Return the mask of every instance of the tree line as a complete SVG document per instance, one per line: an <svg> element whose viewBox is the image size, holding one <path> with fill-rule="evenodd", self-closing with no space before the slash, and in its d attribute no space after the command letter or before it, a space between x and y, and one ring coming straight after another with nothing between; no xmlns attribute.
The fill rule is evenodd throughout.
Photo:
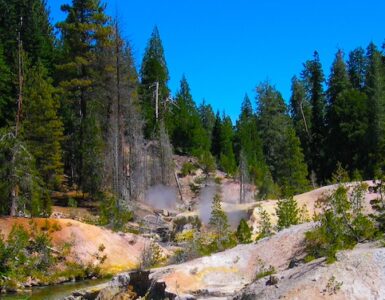
<svg viewBox="0 0 385 300"><path fill-rule="evenodd" d="M196 156L204 169L212 170L214 164L229 175L238 178L242 184L256 184L260 198L292 195L330 181L337 166L346 170L352 179L380 177L385 165L385 80L385 59L383 53L372 42L366 49L358 48L350 52L346 62L342 50L338 51L333 62L329 78L325 78L318 54L304 63L301 74L292 78L292 95L287 105L280 92L269 81L257 85L254 102L246 94L241 105L241 113L235 125L226 113L215 112L204 100L198 105L193 99L186 75L181 78L179 90L173 97L168 86L169 76L165 54L159 32L156 26L149 39L139 71L135 66L131 45L123 39L119 22L106 14L106 6L102 1L76 0L62 6L66 18L55 25L51 23L46 0L0 0L0 86L0 213L14 215L27 212L32 215L50 215L51 191L79 190L92 199L101 201L113 220L121 211L130 210L132 202L141 198L148 187L158 184L173 185L174 175L173 153Z"/></svg>

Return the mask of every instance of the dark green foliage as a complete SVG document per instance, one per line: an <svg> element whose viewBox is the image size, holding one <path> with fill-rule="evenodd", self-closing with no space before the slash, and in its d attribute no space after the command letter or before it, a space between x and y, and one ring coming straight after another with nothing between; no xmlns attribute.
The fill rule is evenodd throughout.
<svg viewBox="0 0 385 300"><path fill-rule="evenodd" d="M59 188L62 180L63 174L62 154L61 143L63 140L63 125L57 114L59 106L57 97L54 94L54 89L49 78L46 77L47 73L42 64L38 63L36 66L29 69L26 75L26 81L24 95L25 99L24 112L25 117L22 124L22 132L23 138L36 162L36 168L40 176L50 189Z"/></svg>
<svg viewBox="0 0 385 300"><path fill-rule="evenodd" d="M344 186L340 186L330 195L323 199L323 212L318 217L319 223L315 229L306 233L307 251L309 259L325 256L328 262L333 262L336 258L335 256L338 250L349 249L355 246L359 242L372 239L376 236L376 229L373 222L367 217L362 214L361 205L367 186L363 184L360 184L353 189L352 195L348 195L348 191Z"/></svg>
<svg viewBox="0 0 385 300"><path fill-rule="evenodd" d="M366 56L368 61L365 90L368 97L368 104L370 120L367 135L368 133L369 161L370 167L369 174L372 176L377 176L385 170L385 155L384 157L385 149L385 91L384 70L381 53L377 49L375 45L371 43L368 47Z"/></svg>
<svg viewBox="0 0 385 300"><path fill-rule="evenodd" d="M269 167L273 179L282 189L283 194L288 195L300 192L307 188L308 182L306 178L307 174L307 170L299 140L295 133L292 123L287 113L287 109L280 93L268 83L263 83L257 87L258 118L260 126L260 134L262 138L264 151L266 162Z"/></svg>
<svg viewBox="0 0 385 300"><path fill-rule="evenodd" d="M211 151L204 151L199 157L199 164L203 171L206 175L207 176L211 173L215 171L216 167L216 164L215 159L211 153L209 152Z"/></svg>
<svg viewBox="0 0 385 300"><path fill-rule="evenodd" d="M238 226L236 234L237 238L239 243L244 244L250 243L252 242L251 237L251 230L246 221L242 218L239 225Z"/></svg>
<svg viewBox="0 0 385 300"><path fill-rule="evenodd" d="M249 178L250 182L245 183L254 183L260 188L267 172L269 172L268 168L265 162L263 151L263 145L258 131L257 120L252 108L251 102L248 96L246 95L242 104L240 116L236 126L236 140L235 144L236 152L239 162L239 173L246 182Z"/></svg>
<svg viewBox="0 0 385 300"><path fill-rule="evenodd" d="M359 90L363 90L365 84L366 68L366 63L365 52L363 48L360 47L355 49L349 53L349 58L347 63L350 82L353 88Z"/></svg>
<svg viewBox="0 0 385 300"><path fill-rule="evenodd" d="M175 98L175 105L172 105L171 110L171 116L168 121L171 140L174 147L178 152L192 154L198 154L205 150L208 150L210 146L210 137L202 125L198 110L191 96L189 86L185 76L183 76L180 85L180 89Z"/></svg>
<svg viewBox="0 0 385 300"><path fill-rule="evenodd" d="M197 167L196 165L190 162L187 162L183 164L181 170L181 175L184 177L188 175L192 175L196 171Z"/></svg>
<svg viewBox="0 0 385 300"><path fill-rule="evenodd" d="M14 216L20 214L30 214L33 216L46 215L50 215L50 198L43 186L43 184L35 167L35 162L33 157L28 150L26 145L20 139L15 137L12 131L3 128L0 132L0 212L3 215L10 214Z"/></svg>
<svg viewBox="0 0 385 300"><path fill-rule="evenodd" d="M111 225L112 229L117 231L124 229L125 224L133 219L133 212L123 207L116 207L117 200L115 196L111 194L99 194L100 208L100 218L99 225Z"/></svg>
<svg viewBox="0 0 385 300"><path fill-rule="evenodd" d="M140 72L140 79L139 96L143 114L145 121L145 137L148 138L152 136L156 127L155 102L154 92L155 88L154 83L159 82L159 117L164 118L166 110L165 102L169 96L169 91L167 84L169 76L164 51L158 28L155 27L148 42L142 62Z"/></svg>
<svg viewBox="0 0 385 300"><path fill-rule="evenodd" d="M6 61L4 56L3 47L0 39L0 127L6 126L9 121L14 119L14 114L13 116L14 108L15 104L14 103L12 84L12 76L10 68Z"/></svg>
<svg viewBox="0 0 385 300"><path fill-rule="evenodd" d="M303 81L305 85L306 92L306 96L311 107L310 129L310 134L311 138L310 147L311 158L309 164L309 169L313 172L319 182L325 181L326 175L326 171L324 167L326 162L325 135L326 135L325 112L326 101L323 89L324 76L318 53L314 51L314 59L307 61L304 65L304 69L301 75Z"/></svg>
<svg viewBox="0 0 385 300"><path fill-rule="evenodd" d="M221 168L230 176L234 176L236 171L236 164L233 146L234 133L231 119L227 116L224 116L221 126L220 135L220 146L219 163Z"/></svg>
<svg viewBox="0 0 385 300"><path fill-rule="evenodd" d="M52 25L50 23L49 11L45 0L13 0L15 1L0 0L0 7L1 14L0 19L0 39L3 43L6 58L8 63L12 65L17 62L17 34L20 30L24 50L28 53L28 55L34 65L40 59L45 67L51 70L54 56L54 37ZM22 26L20 23L22 17Z"/></svg>
<svg viewBox="0 0 385 300"><path fill-rule="evenodd" d="M300 218L299 214L299 210L297 202L293 197L291 197L287 199L282 199L278 200L276 211L276 215L278 216L278 220L277 224L278 230L282 230L282 229L290 227L291 225L295 225L299 224Z"/></svg>
<svg viewBox="0 0 385 300"><path fill-rule="evenodd" d="M109 46L112 29L107 25L109 18L104 14L105 6L98 1L88 0L80 1L74 0L72 5L63 5L62 9L67 15L66 20L57 25L61 32L61 50L60 63L57 67L60 88L62 89L61 108L67 141L64 148L65 169L67 174L71 174L70 183L76 183L83 191L93 193L100 188L102 157L102 130L103 118L107 116L105 99L101 93L95 93L105 80L104 75L108 74L102 59L102 54Z"/></svg>
<svg viewBox="0 0 385 300"><path fill-rule="evenodd" d="M222 122L219 111L218 110L215 117L215 121L212 130L211 149L211 153L217 158L219 158L221 153L221 138Z"/></svg>

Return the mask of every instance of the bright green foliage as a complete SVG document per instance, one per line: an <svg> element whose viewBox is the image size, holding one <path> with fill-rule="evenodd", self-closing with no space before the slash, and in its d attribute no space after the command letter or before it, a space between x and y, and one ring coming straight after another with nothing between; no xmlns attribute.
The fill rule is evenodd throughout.
<svg viewBox="0 0 385 300"><path fill-rule="evenodd" d="M211 215L210 217L209 224L214 232L219 235L224 235L229 229L228 218L226 214L223 210L221 206L221 198L219 194L216 194L213 199L211 210Z"/></svg>
<svg viewBox="0 0 385 300"><path fill-rule="evenodd" d="M277 226L279 231L280 230L290 227L291 225L295 225L299 224L300 218L299 213L300 211L298 207L297 201L292 197L291 197L287 199L282 199L278 200L276 211L278 218Z"/></svg>
<svg viewBox="0 0 385 300"><path fill-rule="evenodd" d="M365 88L368 99L368 103L370 120L367 135L368 133L369 163L370 167L369 174L372 176L377 176L385 170L385 155L384 157L385 149L385 79L381 53L377 49L375 45L371 43L367 49L367 57L368 63L366 77L366 84Z"/></svg>
<svg viewBox="0 0 385 300"><path fill-rule="evenodd" d="M374 189L378 194L378 198L371 201L371 205L373 209L378 213L373 216L378 224L379 229L383 232L385 231L385 183L383 178L381 178L381 179L375 182Z"/></svg>
<svg viewBox="0 0 385 300"><path fill-rule="evenodd" d="M350 181L349 175L347 171L343 168L341 163L339 162L338 161L336 169L332 175L332 181L330 181L334 184L339 183L345 183Z"/></svg>
<svg viewBox="0 0 385 300"><path fill-rule="evenodd" d="M37 171L39 172L40 176L50 189L58 188L62 180L63 172L61 143L63 140L63 125L57 114L59 106L58 101L54 94L54 88L52 87L50 79L46 77L47 73L42 64L38 63L37 66L30 68L26 75L26 81L24 93L24 113L25 117L22 124L22 132L23 138L30 152L35 159Z"/></svg>
<svg viewBox="0 0 385 300"><path fill-rule="evenodd" d="M280 93L268 83L262 83L257 88L258 117L266 162L270 169L274 181L282 187L283 194L288 195L306 190L308 183L306 178L307 174L307 168L305 164L303 155L299 140L295 133L292 123L287 113L287 109Z"/></svg>
<svg viewBox="0 0 385 300"><path fill-rule="evenodd" d="M4 215L12 213L15 214L30 214L33 216L50 215L50 199L48 194L42 187L43 185L37 171L36 171L34 158L28 150L26 145L9 130L5 129L0 131L0 214Z"/></svg>
<svg viewBox="0 0 385 300"><path fill-rule="evenodd" d="M273 233L273 229L270 216L267 211L261 208L260 207L259 214L259 233L256 239L257 240L267 237L271 236Z"/></svg>
<svg viewBox="0 0 385 300"><path fill-rule="evenodd" d="M90 0L73 0L72 5L63 5L62 9L67 15L66 19L57 25L61 32L61 55L58 75L62 92L62 101L61 108L67 141L64 148L65 168L67 174L71 174L70 183L76 183L83 191L93 193L100 188L101 179L102 145L102 121L107 114L104 110L107 105L106 100L101 93L94 93L104 80L103 76L106 71L101 59L101 54L109 46L112 29L107 24L109 18L104 14L105 6L98 1Z"/></svg>
<svg viewBox="0 0 385 300"><path fill-rule="evenodd" d="M325 256L327 257L328 262L334 262L336 254L338 250L349 249L353 247L357 243L365 240L369 240L374 238L376 234L376 229L372 221L362 214L361 204L364 197L364 192L368 187L365 185L358 185L353 191L352 195L348 195L347 188L340 186L329 196L324 200L324 205L322 214L318 217L319 225L313 230L306 233L307 250L309 259Z"/></svg>
<svg viewBox="0 0 385 300"><path fill-rule="evenodd" d="M170 123L169 128L172 144L177 151L190 154L199 154L204 150L208 150L210 145L210 137L202 125L198 110L195 103L192 98L189 86L185 76L183 76L180 85L180 89L177 93L175 103L171 108L171 118L167 121Z"/></svg>
<svg viewBox="0 0 385 300"><path fill-rule="evenodd" d="M205 151L199 155L199 164L203 171L206 175L207 176L211 173L215 171L216 167L216 164L215 159L211 153L209 152L211 151Z"/></svg>
<svg viewBox="0 0 385 300"><path fill-rule="evenodd" d="M244 244L250 243L252 242L251 237L251 230L246 221L242 218L239 225L237 229L236 235L239 243Z"/></svg>
<svg viewBox="0 0 385 300"><path fill-rule="evenodd" d="M158 28L154 27L153 31L147 45L143 58L140 71L140 79L139 96L141 103L142 111L145 121L145 137L148 138L152 136L156 127L155 100L154 94L155 88L155 82L159 83L158 98L159 96L159 117L164 118L166 106L165 104L170 92L167 86L169 76L164 51Z"/></svg>

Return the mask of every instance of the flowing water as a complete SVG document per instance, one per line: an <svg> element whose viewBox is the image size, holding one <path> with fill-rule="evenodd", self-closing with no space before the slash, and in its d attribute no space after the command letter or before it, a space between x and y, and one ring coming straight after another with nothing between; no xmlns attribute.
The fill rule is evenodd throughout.
<svg viewBox="0 0 385 300"><path fill-rule="evenodd" d="M36 287L32 289L32 293L26 294L17 294L19 295L14 294L0 295L0 299L13 300L57 300L61 299L66 296L70 295L72 292L86 288L92 287L109 281L109 278L102 278L104 279L91 280L87 280L79 282L73 282L50 286L40 287Z"/></svg>

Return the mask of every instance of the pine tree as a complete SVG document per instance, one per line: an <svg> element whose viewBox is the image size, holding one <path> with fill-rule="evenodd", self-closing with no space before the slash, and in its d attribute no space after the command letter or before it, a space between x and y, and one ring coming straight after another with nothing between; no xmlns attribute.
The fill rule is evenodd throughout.
<svg viewBox="0 0 385 300"><path fill-rule="evenodd" d="M219 156L219 160L221 168L230 176L234 176L237 168L236 163L233 147L233 134L234 136L232 122L230 117L223 115L223 121L221 126L220 135L220 148L221 150Z"/></svg>
<svg viewBox="0 0 385 300"><path fill-rule="evenodd" d="M17 55L15 49L17 49L17 34L20 30L21 39L23 42L23 47L29 58L32 64L36 64L40 60L45 67L51 72L54 56L54 37L52 25L50 24L49 13L46 0L18 0L8 1L2 0L0 3L0 10L5 17L0 17L0 39L3 43L6 60L8 63L13 65L16 61Z"/></svg>
<svg viewBox="0 0 385 300"><path fill-rule="evenodd" d="M211 153L218 159L219 159L221 151L221 141L220 139L221 137L222 121L218 110L215 117L215 119L214 126L213 126L211 138Z"/></svg>
<svg viewBox="0 0 385 300"><path fill-rule="evenodd" d="M104 14L105 6L98 1L88 0L73 0L72 5L63 5L62 9L67 15L67 19L57 25L61 32L61 60L62 64L58 66L60 82L60 86L62 90L62 113L67 141L65 148L65 172L70 175L70 183L75 183L85 192L94 193L101 188L101 174L103 147L103 125L105 123L107 102L98 92L98 85L103 85L105 70L101 58L104 50L109 46L112 29L108 24L109 18Z"/></svg>
<svg viewBox="0 0 385 300"><path fill-rule="evenodd" d="M14 119L14 116L12 112L14 112L14 100L12 96L13 89L12 88L12 78L11 71L9 66L6 62L1 43L0 44L0 128L6 126L7 122Z"/></svg>
<svg viewBox="0 0 385 300"><path fill-rule="evenodd" d="M212 131L214 126L215 120L215 115L213 110L210 104L206 104L204 99L200 105L199 104L198 110L202 125L205 130L207 135L210 137L209 142L209 149L211 149L211 141Z"/></svg>
<svg viewBox="0 0 385 300"><path fill-rule="evenodd" d="M348 71L350 82L353 88L362 91L365 85L366 70L366 66L367 62L366 61L365 52L363 48L360 47L355 49L349 53L349 58L347 63Z"/></svg>
<svg viewBox="0 0 385 300"><path fill-rule="evenodd" d="M259 188L263 181L265 174L268 170L263 153L263 146L258 130L256 117L253 111L251 102L248 96L246 95L242 103L240 116L236 126L236 153L239 158L240 170L240 175L243 179L249 177ZM243 153L243 159L241 159L241 153ZM241 169L241 165L245 167Z"/></svg>
<svg viewBox="0 0 385 300"><path fill-rule="evenodd" d="M210 221L209 219L209 224L217 236L224 236L228 233L229 229L228 218L226 214L223 210L221 204L221 198L219 194L216 194L213 199L212 203Z"/></svg>
<svg viewBox="0 0 385 300"><path fill-rule="evenodd" d="M287 108L280 93L272 86L266 82L261 84L257 88L257 100L258 108L257 113L259 122L260 134L262 138L265 157L274 181L283 188L283 193L289 195L295 192L299 192L307 188L307 168L305 164L299 140L295 133L293 126L287 112Z"/></svg>
<svg viewBox="0 0 385 300"><path fill-rule="evenodd" d="M63 125L57 114L59 107L58 100L54 93L55 92L50 80L47 76L47 71L42 64L38 62L36 66L29 69L26 74L26 80L24 94L24 118L22 126L23 130L22 134L29 150L35 160L37 170L49 189L59 188L63 175L63 169L61 143L63 140Z"/></svg>
<svg viewBox="0 0 385 300"><path fill-rule="evenodd" d="M314 51L314 59L307 61L304 65L304 69L301 75L303 82L304 80L308 100L311 106L311 138L310 151L312 156L311 160L310 169L315 172L318 182L323 182L326 178L326 158L325 137L326 133L325 114L325 109L326 103L323 88L324 76L318 53Z"/></svg>
<svg viewBox="0 0 385 300"><path fill-rule="evenodd" d="M328 167L327 174L328 178L335 167L338 161L346 160L341 156L346 146L343 142L343 137L340 131L340 121L336 112L336 104L337 100L341 105L341 95L347 92L351 87L347 70L343 57L343 53L340 49L336 54L332 65L328 83L327 98L328 100L327 115L328 137L327 135L328 157Z"/></svg>
<svg viewBox="0 0 385 300"><path fill-rule="evenodd" d="M175 105L172 106L171 118L169 120L171 124L169 127L171 132L171 138L173 146L181 152L192 154L198 154L205 150L209 150L209 137L206 131L205 131L201 122L198 110L192 98L187 80L185 76L183 76L180 83L180 88L176 96Z"/></svg>
<svg viewBox="0 0 385 300"><path fill-rule="evenodd" d="M368 47L366 57L367 55L368 66L366 76L366 84L365 88L368 99L369 114L370 118L368 132L369 164L371 166L370 175L377 176L385 170L385 155L384 157L385 149L385 88L384 73L381 54L372 42Z"/></svg>
<svg viewBox="0 0 385 300"><path fill-rule="evenodd" d="M250 243L252 242L251 237L251 230L246 221L242 218L238 226L236 234L237 238L239 243L244 244Z"/></svg>
<svg viewBox="0 0 385 300"><path fill-rule="evenodd" d="M165 102L169 96L169 91L167 84L169 76L164 51L158 28L154 27L153 31L147 45L143 58L140 71L140 85L139 92L142 109L145 121L145 137L149 138L153 135L156 125L155 99L154 94L155 87L154 84L158 83L159 118L163 118L165 114L164 107L165 109Z"/></svg>
<svg viewBox="0 0 385 300"><path fill-rule="evenodd" d="M297 135L300 140L301 144L304 154L306 163L310 167L312 166L311 162L312 156L310 145L312 140L311 131L311 105L308 98L306 96L306 91L304 83L294 76L292 79L292 83L291 88L292 94L290 100L290 115L293 121L294 127ZM312 173L312 170L309 171Z"/></svg>
<svg viewBox="0 0 385 300"><path fill-rule="evenodd" d="M20 138L15 136L14 132L6 128L0 129L0 214L5 215L17 216L21 215L44 216L49 216L50 212L50 198L44 188L38 173L36 170L34 158L28 150L26 145Z"/></svg>
<svg viewBox="0 0 385 300"><path fill-rule="evenodd" d="M299 209L297 203L297 201L292 197L291 197L287 199L282 199L278 200L276 211L278 218L277 226L279 231L280 230L290 227L291 225L295 225L299 224Z"/></svg>

